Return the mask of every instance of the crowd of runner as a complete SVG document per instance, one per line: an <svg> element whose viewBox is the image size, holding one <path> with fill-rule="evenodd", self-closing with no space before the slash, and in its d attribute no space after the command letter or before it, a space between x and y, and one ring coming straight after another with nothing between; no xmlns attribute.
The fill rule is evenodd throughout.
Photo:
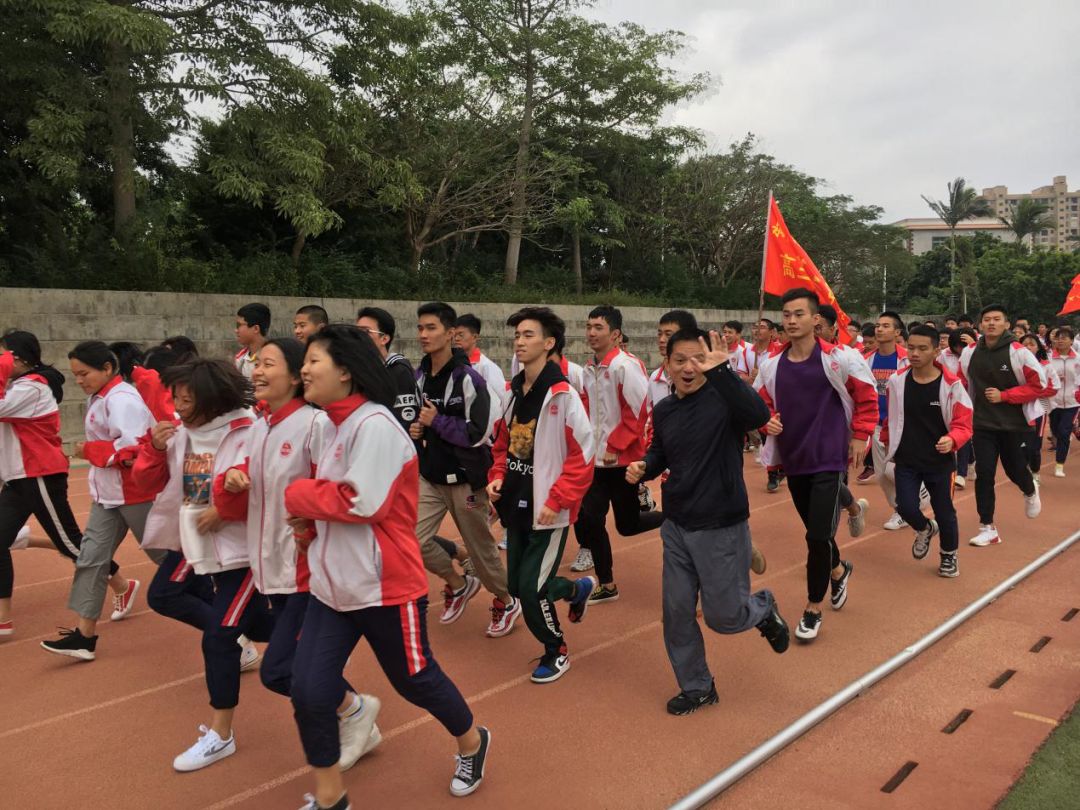
<svg viewBox="0 0 1080 810"><path fill-rule="evenodd" d="M505 637L522 621L542 652L530 680L541 685L561 679L572 662L557 603L571 625L583 621L590 607L619 600L607 515L623 537L659 529L663 547L663 637L679 691L666 710L680 716L719 701L697 616L714 632L732 634L756 628L776 653L787 651L791 633L770 590L751 591L751 572L763 573L767 560L752 541L747 482L776 494L785 483L805 531L807 598L793 634L807 644L821 633L824 601L839 611L848 599L854 564L841 556L835 538L842 513L853 538L865 532L869 506L849 485L878 484L891 510L882 527L913 530L912 557L925 559L937 539L940 577L958 577L960 532L952 495L974 479L979 525L968 544L981 548L1004 542L995 522L997 466L1019 490L1027 518L1038 518L1042 446L1052 444L1055 477L1063 477L1080 407L1080 342L1070 325L1030 324L993 304L978 314L905 324L893 311L837 335L837 312L804 288L782 297L782 323L759 318L746 341L738 320L706 332L687 310L662 315L656 333L661 365L651 372L627 349L620 310L600 305L587 316L585 365L566 358L566 323L548 307L523 307L506 321L514 339L511 377L480 351L481 320L438 301L418 307L416 326L422 357L417 368L393 349L398 324L386 309L365 306L352 324L331 324L322 306L303 306L293 317L293 337L270 336L270 308L250 303L235 316L240 353L230 360L200 357L192 340L176 335L151 348L89 340L70 350L70 372L87 397L85 435L71 455L88 463L91 512L81 528L67 500L69 458L62 447L59 411L65 375L46 362L32 332L3 334L0 375L0 638L12 635L13 548L50 547L74 561L69 628L40 646L50 653L92 662L106 596L113 594L112 622L127 617L143 585L125 576L112 558L129 531L158 567L145 595L151 609L200 631L210 711L195 743L173 760L176 771L196 771L234 754L241 672L258 669L264 686L290 699L314 786L306 810L349 809L342 773L380 743L379 698L347 683L343 670L362 637L396 692L432 714L457 741L451 793L470 795L483 780L492 738L432 653L428 630L429 572L442 581L440 624L456 623L482 589L491 597L486 636ZM576 543L570 578L559 574L571 535ZM448 513L461 542L437 534ZM661 479L660 509L644 482ZM760 478L743 467L749 453L762 467ZM29 518L35 517L46 537L32 536Z"/></svg>

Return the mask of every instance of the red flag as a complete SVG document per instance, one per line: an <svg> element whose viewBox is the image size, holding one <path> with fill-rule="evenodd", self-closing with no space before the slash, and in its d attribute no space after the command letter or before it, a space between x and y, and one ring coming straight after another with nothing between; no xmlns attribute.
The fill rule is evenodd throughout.
<svg viewBox="0 0 1080 810"><path fill-rule="evenodd" d="M1080 273L1072 281L1072 286L1068 294L1063 309L1057 314L1061 315L1077 311L1080 311Z"/></svg>
<svg viewBox="0 0 1080 810"><path fill-rule="evenodd" d="M822 304L828 304L837 310L837 337L842 344L850 344L852 339L847 329L850 319L841 309L830 287L809 256L789 232L775 199L771 198L767 226L762 286L765 292L779 296L791 289L801 287L813 290L818 296Z"/></svg>

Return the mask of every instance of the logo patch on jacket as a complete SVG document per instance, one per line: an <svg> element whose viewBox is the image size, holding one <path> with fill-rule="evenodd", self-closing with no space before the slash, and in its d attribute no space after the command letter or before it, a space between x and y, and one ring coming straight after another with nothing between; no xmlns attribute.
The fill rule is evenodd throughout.
<svg viewBox="0 0 1080 810"><path fill-rule="evenodd" d="M282 457L286 457L290 455L292 451L292 446L290 442L286 441L282 445L280 449L280 454Z"/></svg>
<svg viewBox="0 0 1080 810"><path fill-rule="evenodd" d="M334 460L340 460L343 456L344 452L344 448L343 444L339 444L335 447L334 456Z"/></svg>
<svg viewBox="0 0 1080 810"><path fill-rule="evenodd" d="M558 404L553 402L550 406L549 411L552 416L557 415L559 411Z"/></svg>

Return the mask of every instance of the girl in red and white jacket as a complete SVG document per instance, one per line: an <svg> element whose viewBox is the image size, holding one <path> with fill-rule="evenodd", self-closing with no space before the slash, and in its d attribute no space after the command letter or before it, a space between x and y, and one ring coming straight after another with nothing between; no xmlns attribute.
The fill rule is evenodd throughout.
<svg viewBox="0 0 1080 810"><path fill-rule="evenodd" d="M0 340L0 370L0 510L0 637L11 635L14 629L10 614L14 577L11 549L28 547L53 548L73 561L77 559L82 540L82 533L71 510L67 496L69 461L63 450L60 435L59 404L63 397L64 375L53 367L42 363L40 343L31 332L12 330ZM118 600L124 600L124 609L111 618L118 620L126 616L139 583L120 577L116 563L110 563L110 581ZM31 538L27 521L33 514L49 539Z"/></svg>
<svg viewBox="0 0 1080 810"><path fill-rule="evenodd" d="M1055 440L1055 477L1065 477L1064 466L1067 459L1072 436L1073 425L1080 407L1080 357L1072 345L1074 338L1073 330L1067 326L1060 326L1053 332L1053 350L1050 356L1050 362L1061 383L1056 394L1051 399L1050 428Z"/></svg>
<svg viewBox="0 0 1080 810"><path fill-rule="evenodd" d="M370 336L354 326L331 325L310 338L302 372L306 400L325 409L333 425L316 465L317 478L294 480L285 491L285 505L298 538L309 538L310 597L296 653L292 686L294 712L307 761L315 770L315 792L306 808L348 809L349 805L339 767L338 709L345 699L344 665L361 637L366 638L390 683L405 699L428 710L458 741L457 767L450 788L455 795L467 795L480 786L490 739L488 730L474 726L472 713L458 690L435 661L428 643L426 624L428 583L415 531L419 490L418 462L414 445L391 411L396 388Z"/></svg>
<svg viewBox="0 0 1080 810"><path fill-rule="evenodd" d="M201 726L197 742L173 760L177 771L194 771L235 753L232 719L238 702L242 651L239 641L242 634L256 640L267 640L273 622L266 601L256 598L248 559L246 529L242 522L228 521L219 513L211 493L214 479L245 459L253 415L252 386L235 367L223 360L200 359L164 370L161 382L170 389L181 425L166 419L154 425L149 441L143 443L133 469L143 483L158 492L142 538L144 547L181 552L196 574L212 576L215 591L202 635L202 647L212 714L210 727Z"/></svg>
<svg viewBox="0 0 1080 810"><path fill-rule="evenodd" d="M94 660L97 640L96 625L102 611L113 555L129 530L141 542L154 493L140 484L130 465L130 451L153 424L152 415L135 389L123 380L117 356L102 341L87 341L77 345L68 355L72 371L79 386L89 397L85 420L87 442L76 442L74 455L90 462L89 486L92 503L76 565L68 605L78 616L77 627L62 632L60 639L41 642L46 651L82 660ZM150 554L158 562L161 555Z"/></svg>
<svg viewBox="0 0 1080 810"><path fill-rule="evenodd" d="M312 477L326 434L333 427L325 413L305 403L300 375L305 351L304 343L291 338L272 338L257 351L252 374L255 395L259 402L256 420L250 432L246 460L215 479L213 497L220 516L226 520L245 521L251 577L259 597L267 598L274 621L260 669L261 681L267 688L289 698L295 652L309 598L309 571L306 551L300 548L287 521L284 502L285 489L293 481ZM346 682L346 695L340 707L341 770L347 770L382 740L375 721L381 704L372 695L360 695Z"/></svg>
<svg viewBox="0 0 1080 810"><path fill-rule="evenodd" d="M1037 401L1039 408L1038 415L1033 421L1031 434L1025 443L1028 459L1028 465L1037 484L1041 470L1041 460L1042 446L1048 416L1051 412L1053 399L1062 388L1062 384L1044 346L1036 334L1026 333L1019 342L1034 355L1043 369L1046 379L1046 384L1041 395Z"/></svg>

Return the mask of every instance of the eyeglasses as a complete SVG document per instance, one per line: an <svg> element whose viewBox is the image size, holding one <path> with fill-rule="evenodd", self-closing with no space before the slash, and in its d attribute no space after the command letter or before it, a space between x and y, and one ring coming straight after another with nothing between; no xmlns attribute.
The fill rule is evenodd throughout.
<svg viewBox="0 0 1080 810"><path fill-rule="evenodd" d="M356 327L361 331L369 335L382 336L386 334L386 333L367 327L361 326Z"/></svg>

